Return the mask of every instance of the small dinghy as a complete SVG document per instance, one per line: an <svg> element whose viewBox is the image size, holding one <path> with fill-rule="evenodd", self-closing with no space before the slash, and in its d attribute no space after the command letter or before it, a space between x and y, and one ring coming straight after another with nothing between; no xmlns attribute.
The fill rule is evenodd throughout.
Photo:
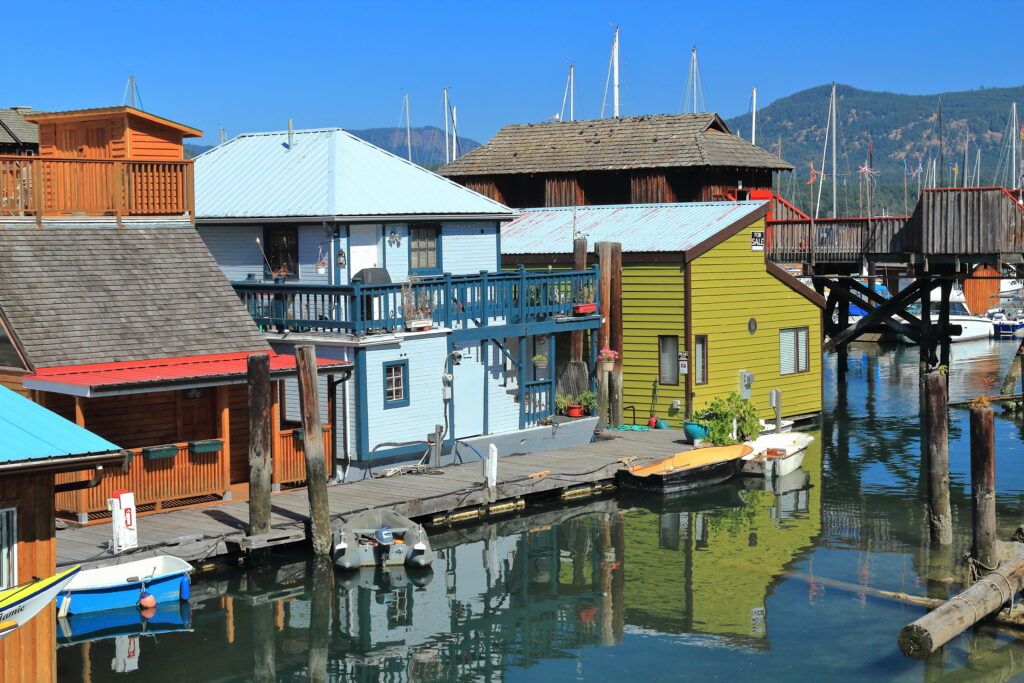
<svg viewBox="0 0 1024 683"><path fill-rule="evenodd" d="M151 607L162 603L190 599L190 582L188 574L194 569L189 563L177 557L164 555L130 562L82 571L67 585L58 598L59 615L76 614L131 607Z"/></svg>
<svg viewBox="0 0 1024 683"><path fill-rule="evenodd" d="M433 555L427 535L422 526L391 510L379 509L360 513L343 524L340 530L333 534L332 558L336 566L345 569L355 569L361 567L388 566L425 567L431 564Z"/></svg>
<svg viewBox="0 0 1024 683"><path fill-rule="evenodd" d="M753 452L747 443L728 446L699 448L678 453L650 464L640 464L619 471L616 476L618 483L623 487L659 493L669 493L707 487L727 481L739 472L742 457Z"/></svg>
<svg viewBox="0 0 1024 683"><path fill-rule="evenodd" d="M48 578L41 579L0 591L0 640L9 635L32 619L37 614L51 603L58 594L79 573L80 567L75 567Z"/></svg>
<svg viewBox="0 0 1024 683"><path fill-rule="evenodd" d="M798 432L763 435L748 444L753 451L743 459L742 473L757 476L776 477L785 476L801 467L807 447L815 438L807 434Z"/></svg>

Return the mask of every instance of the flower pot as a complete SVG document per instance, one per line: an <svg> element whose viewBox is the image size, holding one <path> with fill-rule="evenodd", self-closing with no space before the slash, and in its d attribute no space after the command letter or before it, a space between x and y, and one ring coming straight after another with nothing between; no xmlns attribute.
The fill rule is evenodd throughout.
<svg viewBox="0 0 1024 683"><path fill-rule="evenodd" d="M697 423L689 421L685 421L683 425L685 435L691 442L708 438L708 433L706 429Z"/></svg>
<svg viewBox="0 0 1024 683"><path fill-rule="evenodd" d="M189 441L189 449L192 454L206 454L218 452L223 448L223 441L219 439L208 439L208 440Z"/></svg>
<svg viewBox="0 0 1024 683"><path fill-rule="evenodd" d="M406 321L406 328L412 331L416 331L428 329L432 328L432 320L428 319L415 319Z"/></svg>
<svg viewBox="0 0 1024 683"><path fill-rule="evenodd" d="M583 417L583 410L582 405L569 404L566 408L566 413L567 417Z"/></svg>
<svg viewBox="0 0 1024 683"><path fill-rule="evenodd" d="M142 448L142 454L144 458L148 460L159 459L172 458L177 455L179 450L177 445L170 444L147 447Z"/></svg>
<svg viewBox="0 0 1024 683"><path fill-rule="evenodd" d="M539 370L543 370L547 369L549 360L545 359L546 360L537 360L533 361L535 368Z"/></svg>
<svg viewBox="0 0 1024 683"><path fill-rule="evenodd" d="M588 303L578 303L573 305L573 313L576 315L588 315L596 312L596 302L592 302Z"/></svg>
<svg viewBox="0 0 1024 683"><path fill-rule="evenodd" d="M319 275L324 275L328 272L327 271L326 265L317 265L316 268L316 273Z"/></svg>
<svg viewBox="0 0 1024 683"><path fill-rule="evenodd" d="M610 372L614 369L615 361L613 360L598 360L598 372Z"/></svg>

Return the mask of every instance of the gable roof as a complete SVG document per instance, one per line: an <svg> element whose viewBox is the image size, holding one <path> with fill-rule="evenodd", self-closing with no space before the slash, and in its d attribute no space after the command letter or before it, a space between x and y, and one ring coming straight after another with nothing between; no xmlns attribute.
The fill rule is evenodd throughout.
<svg viewBox="0 0 1024 683"><path fill-rule="evenodd" d="M519 218L503 226L501 234L501 249L504 254L572 254L574 234L586 235L590 242L613 241L621 243L623 253L674 252L687 252L687 259L696 258L695 250L724 231L746 227L765 215L768 202L758 201L590 206L528 209L522 211Z"/></svg>
<svg viewBox="0 0 1024 683"><path fill-rule="evenodd" d="M118 446L77 425L7 388L0 386L0 440L5 445L0 451L0 463L11 463L68 456L121 451Z"/></svg>
<svg viewBox="0 0 1024 683"><path fill-rule="evenodd" d="M742 167L792 171L792 166L766 151L731 134L723 120L715 113L654 115L605 119L506 125L487 143L439 169L440 174L451 177L463 176L684 167Z"/></svg>
<svg viewBox="0 0 1024 683"><path fill-rule="evenodd" d="M0 112L0 144L8 143L33 145L38 144L38 130L37 125L25 120L28 109L3 108Z"/></svg>
<svg viewBox="0 0 1024 683"><path fill-rule="evenodd" d="M0 273L0 312L33 368L265 350L270 348L191 224L179 221L121 228L109 226L85 225L39 228L34 225L0 225L0 251L5 257Z"/></svg>
<svg viewBox="0 0 1024 683"><path fill-rule="evenodd" d="M203 134L201 130L170 120L136 108L122 105L118 106L49 112L32 112L25 117L27 121L38 123L49 123L59 121L74 121L107 118L113 114L126 114L140 118L150 122L176 129L182 133L184 137L201 137Z"/></svg>
<svg viewBox="0 0 1024 683"><path fill-rule="evenodd" d="M288 132L253 133L239 136L197 157L195 162L196 218L267 217L369 217L409 215L456 216L461 215L509 217L515 214L511 209L408 161L379 148L339 128L293 131L292 146L288 148Z"/></svg>

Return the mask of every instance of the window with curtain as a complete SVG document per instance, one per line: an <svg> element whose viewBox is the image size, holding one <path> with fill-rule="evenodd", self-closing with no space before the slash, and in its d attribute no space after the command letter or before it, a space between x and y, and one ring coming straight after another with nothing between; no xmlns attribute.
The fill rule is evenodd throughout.
<svg viewBox="0 0 1024 683"><path fill-rule="evenodd" d="M700 385L708 382L707 354L708 340L707 335L696 335L694 338L694 353L693 364L694 384Z"/></svg>
<svg viewBox="0 0 1024 683"><path fill-rule="evenodd" d="M17 544L16 509L12 508L0 509L0 589L5 589L17 585Z"/></svg>
<svg viewBox="0 0 1024 683"><path fill-rule="evenodd" d="M785 375L809 371L809 349L808 342L809 336L807 327L800 327L780 329L780 374Z"/></svg>
<svg viewBox="0 0 1024 683"><path fill-rule="evenodd" d="M666 385L679 385L678 336L670 335L662 335L658 337L659 347L659 384Z"/></svg>
<svg viewBox="0 0 1024 683"><path fill-rule="evenodd" d="M421 272L440 272L440 265L438 256L439 248L439 239L440 229L438 225L429 224L418 226L411 226L409 235L410 253L410 270Z"/></svg>

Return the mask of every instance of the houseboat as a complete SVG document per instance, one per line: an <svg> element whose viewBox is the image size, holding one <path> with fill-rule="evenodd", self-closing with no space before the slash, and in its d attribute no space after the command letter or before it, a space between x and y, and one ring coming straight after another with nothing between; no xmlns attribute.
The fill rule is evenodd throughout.
<svg viewBox="0 0 1024 683"><path fill-rule="evenodd" d="M504 456L591 441L595 418L553 426L556 337L593 331L600 323L599 310L574 315L573 302L594 294L594 270L535 273L520 269L501 271L502 223L516 217L513 210L370 144L339 128L243 134L201 155L196 161L197 230L276 353L291 354L297 343L315 343L318 357L352 363L353 381L342 384L333 409L324 420L338 427L332 432L338 456L329 471L343 479L359 476L376 465L438 464L478 458L492 442ZM282 415L289 425L299 420L296 383L285 382ZM321 393L331 397L337 389L325 381Z"/></svg>

